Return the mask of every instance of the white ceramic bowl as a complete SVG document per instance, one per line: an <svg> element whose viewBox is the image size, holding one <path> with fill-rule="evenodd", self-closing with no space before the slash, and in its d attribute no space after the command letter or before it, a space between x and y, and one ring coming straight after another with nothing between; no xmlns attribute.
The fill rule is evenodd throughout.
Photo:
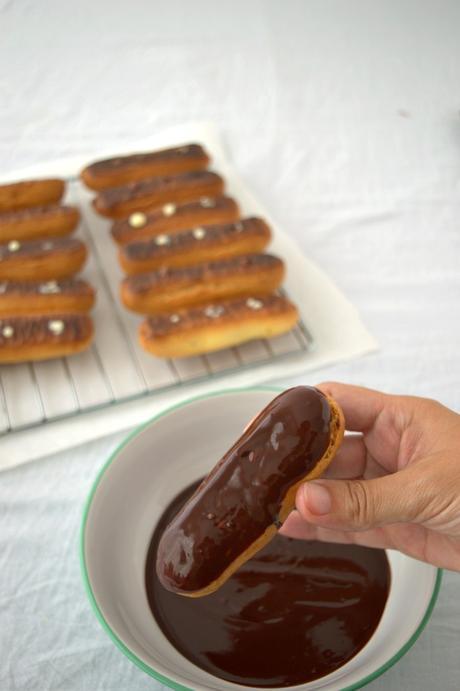
<svg viewBox="0 0 460 691"><path fill-rule="evenodd" d="M149 609L144 584L144 569L147 550L152 533L160 516L171 501L181 490L205 474L237 438L248 421L274 397L273 389L228 390L213 396L197 398L168 410L134 432L113 454L97 477L89 496L84 514L81 538L81 562L86 589L98 619L112 639L131 660L147 673L173 688L199 690L250 689L214 677L201 670L178 653L161 632ZM388 555L392 574L390 594L379 626L367 645L349 662L326 677L290 689L355 689L368 683L391 666L410 648L422 631L432 611L440 587L441 571L392 551Z"/></svg>

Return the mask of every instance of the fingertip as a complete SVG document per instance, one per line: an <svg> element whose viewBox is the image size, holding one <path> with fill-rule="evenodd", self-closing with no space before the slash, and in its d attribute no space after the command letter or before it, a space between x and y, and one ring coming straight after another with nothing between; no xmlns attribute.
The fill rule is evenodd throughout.
<svg viewBox="0 0 460 691"><path fill-rule="evenodd" d="M324 516L330 512L332 504L332 499L329 490L320 482L308 482L301 486L297 492L296 505L299 512L305 520L311 520L312 516Z"/></svg>

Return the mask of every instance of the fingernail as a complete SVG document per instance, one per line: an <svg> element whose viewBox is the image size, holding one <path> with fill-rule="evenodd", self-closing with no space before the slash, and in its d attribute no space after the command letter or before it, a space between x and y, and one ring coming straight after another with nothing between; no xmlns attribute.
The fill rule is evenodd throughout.
<svg viewBox="0 0 460 691"><path fill-rule="evenodd" d="M330 512L331 506L331 495L324 485L314 482L309 482L304 485L304 496L307 507L310 512L316 515L324 515Z"/></svg>

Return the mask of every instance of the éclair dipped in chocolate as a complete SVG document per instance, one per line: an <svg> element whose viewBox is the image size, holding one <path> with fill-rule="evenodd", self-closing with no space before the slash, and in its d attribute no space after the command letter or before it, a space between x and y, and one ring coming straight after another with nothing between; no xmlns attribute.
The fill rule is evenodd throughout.
<svg viewBox="0 0 460 691"><path fill-rule="evenodd" d="M216 465L166 529L159 543L156 566L158 578L164 587L179 594L196 597L213 592L242 565L274 537L278 528L294 507L296 492L301 483L319 476L330 462L342 439L344 426L342 413L336 403L315 388L299 386L281 393L251 422L238 440Z"/></svg>

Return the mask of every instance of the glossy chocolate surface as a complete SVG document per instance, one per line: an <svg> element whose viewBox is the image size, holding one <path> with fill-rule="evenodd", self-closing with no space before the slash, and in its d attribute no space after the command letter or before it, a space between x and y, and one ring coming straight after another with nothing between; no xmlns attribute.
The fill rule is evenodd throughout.
<svg viewBox="0 0 460 691"><path fill-rule="evenodd" d="M326 396L314 388L299 386L284 392L275 398L256 418L238 440L219 462L165 531L159 545L157 564L158 576L165 587L178 592L192 593L207 587L222 575L225 570L271 526L276 523L288 489L304 478L322 457L329 445L331 412Z"/></svg>
<svg viewBox="0 0 460 691"><path fill-rule="evenodd" d="M146 563L146 585L149 604L159 626L175 648L185 657L209 673L232 682L253 686L283 687L307 682L329 674L352 658L367 642L378 625L387 599L390 582L389 564L384 551L349 545L338 545L299 541L277 536L260 552L237 571L217 592L202 598L186 598L170 592L161 585L154 570L158 543L165 527L193 490L192 486L180 494L168 508L159 523L152 540Z"/></svg>

